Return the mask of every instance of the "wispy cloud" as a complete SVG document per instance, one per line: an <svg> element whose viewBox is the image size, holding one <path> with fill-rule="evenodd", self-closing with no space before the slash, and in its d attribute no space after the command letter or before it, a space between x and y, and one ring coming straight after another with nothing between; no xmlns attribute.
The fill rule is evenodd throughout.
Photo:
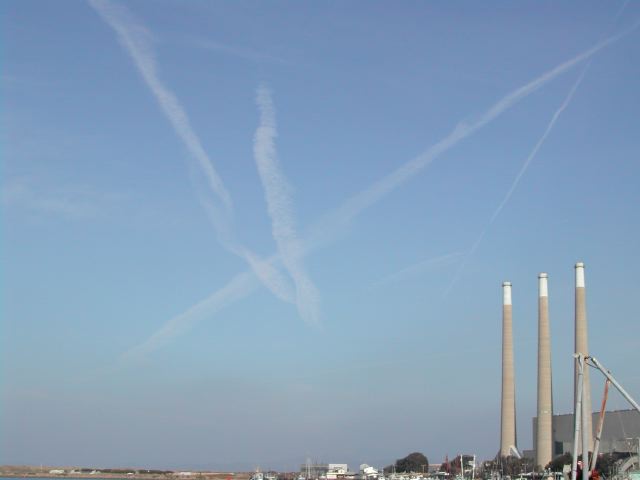
<svg viewBox="0 0 640 480"><path fill-rule="evenodd" d="M214 41L193 38L190 39L190 43L198 47L231 56L240 58L254 62L263 63L288 64L289 62L281 58L274 56L252 49L234 45L231 45Z"/></svg>
<svg viewBox="0 0 640 480"><path fill-rule="evenodd" d="M332 241L337 230L346 225L356 216L421 171L440 155L496 118L532 93L559 76L635 30L640 25L636 22L629 28L598 43L589 49L550 70L503 97L486 111L475 122L459 124L451 133L429 148L422 154L406 163L398 169L349 199L340 207L319 220L310 231L304 245L306 254ZM194 324L187 311L179 317L181 322L190 326ZM218 309L197 316L196 321L211 317ZM251 292L249 288L241 295L233 294L233 301L238 300ZM230 283L214 294L226 291Z"/></svg>
<svg viewBox="0 0 640 480"><path fill-rule="evenodd" d="M107 193L98 192L94 189L84 186L52 186L40 181L30 178L23 177L9 180L2 186L1 200L4 207L22 211L37 215L61 217L68 220L89 220L97 218L103 214L117 202L123 198L123 194Z"/></svg>
<svg viewBox="0 0 640 480"><path fill-rule="evenodd" d="M56 84L55 80L48 78L44 78L28 77L2 73L0 76L0 83L4 87L51 87Z"/></svg>
<svg viewBox="0 0 640 480"><path fill-rule="evenodd" d="M304 252L296 230L292 200L291 189L281 170L276 152L275 141L277 134L275 112L270 91L264 86L260 86L257 91L256 102L260 111L260 123L255 133L253 150L257 167L264 191L269 215L272 223L272 233L279 253L283 263L295 283L296 291L297 308L302 318L309 324L317 324L319 320L319 293L306 271L303 261Z"/></svg>
<svg viewBox="0 0 640 480"><path fill-rule="evenodd" d="M374 283L372 287L376 287L388 285L409 279L410 278L420 275L438 265L445 264L461 256L464 252L453 252L424 260L409 266L389 275Z"/></svg>
<svg viewBox="0 0 640 480"><path fill-rule="evenodd" d="M209 215L221 243L225 248L245 259L265 286L279 298L289 302L294 302L286 278L273 266L235 241L232 226L232 200L213 164L192 127L185 110L174 93L162 82L159 76L152 42L153 38L149 30L135 19L126 8L112 3L107 0L89 0L90 4L116 33L120 42L132 59L135 66L152 93L177 134L196 161L206 178L209 188L219 201L211 202L206 195L198 190L198 194Z"/></svg>

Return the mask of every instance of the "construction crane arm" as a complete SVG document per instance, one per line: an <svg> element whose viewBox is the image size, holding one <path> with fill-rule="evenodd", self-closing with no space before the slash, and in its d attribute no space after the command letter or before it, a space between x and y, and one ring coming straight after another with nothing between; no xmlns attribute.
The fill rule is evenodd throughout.
<svg viewBox="0 0 640 480"><path fill-rule="evenodd" d="M610 371L605 368L595 357L590 356L586 356L585 359L586 363L590 366L596 368L601 371L606 378L610 381L629 403L640 413L640 406L624 389L616 380L613 376Z"/></svg>

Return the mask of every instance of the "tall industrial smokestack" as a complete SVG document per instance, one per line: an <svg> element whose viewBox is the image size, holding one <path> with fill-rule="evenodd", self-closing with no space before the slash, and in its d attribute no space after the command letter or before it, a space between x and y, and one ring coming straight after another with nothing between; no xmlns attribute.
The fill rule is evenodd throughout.
<svg viewBox="0 0 640 480"><path fill-rule="evenodd" d="M502 337L502 386L501 409L501 433L500 456L510 456L516 447L515 395L514 376L513 342L512 321L512 309L511 282L503 282L503 314Z"/></svg>
<svg viewBox="0 0 640 480"><path fill-rule="evenodd" d="M538 390L537 405L537 433L535 449L535 465L544 468L552 459L552 381L549 320L548 311L548 275L544 273L539 273L538 322L538 371L537 386Z"/></svg>
<svg viewBox="0 0 640 480"><path fill-rule="evenodd" d="M575 264L575 352L588 355L588 334L586 312L586 303L584 263L580 262ZM591 393L589 377L589 369L585 367L583 376L584 394L582 400L584 407L583 411L589 412L586 419L586 423L584 423L588 441L587 449L591 452L593 447L591 416L592 409L591 402ZM574 403L577 393L578 363L576 358L574 365ZM582 451L582 442L580 439L578 451Z"/></svg>

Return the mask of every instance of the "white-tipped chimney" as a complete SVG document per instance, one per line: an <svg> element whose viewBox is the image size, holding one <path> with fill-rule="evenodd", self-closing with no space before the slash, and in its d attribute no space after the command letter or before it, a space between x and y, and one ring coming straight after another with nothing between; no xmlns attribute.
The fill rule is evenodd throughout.
<svg viewBox="0 0 640 480"><path fill-rule="evenodd" d="M535 466L543 469L552 459L552 417L553 413L552 400L552 382L550 336L550 331L548 311L548 274L540 273L538 277L539 293L538 306L538 384L536 437L535 452Z"/></svg>
<svg viewBox="0 0 640 480"><path fill-rule="evenodd" d="M511 288L512 285L511 282L507 281L503 282L503 305L512 305L512 301Z"/></svg>
<svg viewBox="0 0 640 480"><path fill-rule="evenodd" d="M515 394L514 371L513 348L512 315L512 307L511 282L503 282L503 311L502 340L502 385L501 408L501 433L500 456L510 456L512 451L516 446Z"/></svg>
<svg viewBox="0 0 640 480"><path fill-rule="evenodd" d="M575 352L588 355L588 332L586 310L585 269L584 263L578 262L575 266ZM584 411L589 412L586 419L586 429L588 442L588 450L592 452L593 444L593 436L591 420L592 405L591 404L591 394L589 374L589 369L585 367L583 376L584 392L582 400L584 407ZM574 362L574 403L577 393L578 363L576 358ZM580 438L578 451L582 451L582 441Z"/></svg>
<svg viewBox="0 0 640 480"><path fill-rule="evenodd" d="M585 266L583 262L578 262L575 266L576 288L585 288L585 271L584 273Z"/></svg>

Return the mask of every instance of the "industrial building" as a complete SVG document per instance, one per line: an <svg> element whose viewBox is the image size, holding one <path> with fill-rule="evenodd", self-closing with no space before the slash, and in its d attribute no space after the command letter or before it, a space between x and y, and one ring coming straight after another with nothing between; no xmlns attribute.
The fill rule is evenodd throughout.
<svg viewBox="0 0 640 480"><path fill-rule="evenodd" d="M599 449L600 453L625 452L636 454L640 437L640 416L637 411L630 409L605 412L605 419ZM552 416L552 433L553 457L567 453L572 453L573 449L574 425L574 417L572 413ZM537 417L533 417L533 445L537 445ZM600 413L595 411L592 415L592 425L597 427Z"/></svg>

